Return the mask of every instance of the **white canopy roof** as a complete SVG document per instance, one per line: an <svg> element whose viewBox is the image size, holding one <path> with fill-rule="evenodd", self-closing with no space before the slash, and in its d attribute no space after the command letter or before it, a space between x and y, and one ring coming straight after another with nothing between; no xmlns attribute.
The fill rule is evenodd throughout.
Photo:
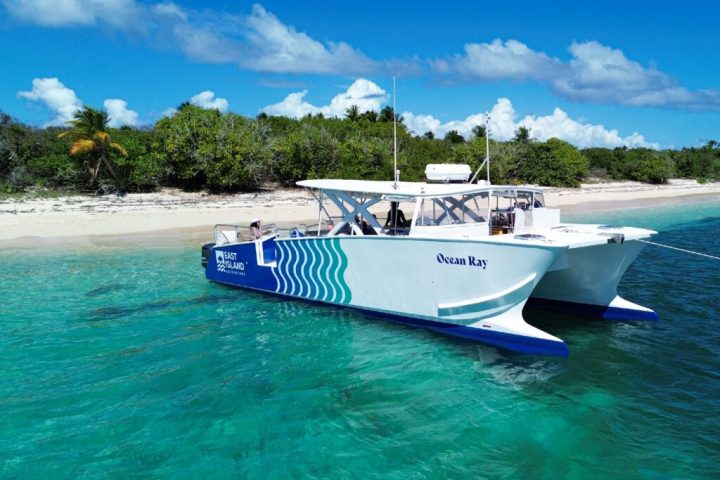
<svg viewBox="0 0 720 480"><path fill-rule="evenodd" d="M398 197L428 197L465 195L482 192L493 191L522 190L542 193L542 189L535 186L509 186L478 184L454 183L398 182L395 189L392 181L345 180L339 179L319 179L315 180L305 180L297 182L298 186L325 191L334 191L377 196Z"/></svg>

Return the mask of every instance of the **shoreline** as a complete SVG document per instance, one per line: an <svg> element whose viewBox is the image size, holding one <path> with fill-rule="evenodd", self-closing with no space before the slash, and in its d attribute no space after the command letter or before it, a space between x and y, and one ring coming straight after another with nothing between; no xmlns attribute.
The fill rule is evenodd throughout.
<svg viewBox="0 0 720 480"><path fill-rule="evenodd" d="M201 239L210 241L214 224L249 224L253 217L263 218L265 224L273 223L285 227L314 222L318 214L316 199L305 189L280 189L230 195L214 195L167 190L146 194L129 194L123 197L109 196L102 197L82 196L62 197L53 199L8 200L0 202L0 249L29 248L76 245L97 246L114 244L141 243L146 244L155 237L162 243L183 244ZM620 182L585 184L579 188L545 188L547 206L561 208L563 213L575 214L693 203L720 202L720 182L701 184L691 180L672 180L666 185L651 185L634 182Z"/></svg>
<svg viewBox="0 0 720 480"><path fill-rule="evenodd" d="M689 205L701 203L720 203L720 190L716 193L692 193L674 196L642 197L626 200L591 200L584 203L574 203L561 206L562 213L573 214L578 214L596 212L606 212L639 209L653 207L663 207L677 205Z"/></svg>

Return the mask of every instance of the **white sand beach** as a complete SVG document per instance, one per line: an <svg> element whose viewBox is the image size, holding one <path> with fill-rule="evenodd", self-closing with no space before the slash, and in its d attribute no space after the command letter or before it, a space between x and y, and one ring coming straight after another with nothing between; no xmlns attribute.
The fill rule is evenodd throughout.
<svg viewBox="0 0 720 480"><path fill-rule="evenodd" d="M152 232L175 231L190 232L210 238L213 225L223 223L247 225L255 217L262 218L264 222L287 226L303 223L312 223L318 214L316 202L310 193L302 189L279 189L232 195L214 195L167 190L147 194L109 195L100 197L88 196L72 196L48 199L15 199L0 202L0 248L13 248L35 242L46 243L54 239L90 239L113 236L123 239L148 235ZM550 206L562 207L564 212L580 212L640 207L649 205L720 200L720 183L701 183L691 180L672 180L666 185L651 185L634 182L621 182L585 184L578 188L546 188L546 203Z"/></svg>

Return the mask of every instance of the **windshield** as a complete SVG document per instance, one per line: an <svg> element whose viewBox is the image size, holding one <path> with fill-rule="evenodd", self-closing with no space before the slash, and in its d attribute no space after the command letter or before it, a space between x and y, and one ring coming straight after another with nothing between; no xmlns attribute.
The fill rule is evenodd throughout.
<svg viewBox="0 0 720 480"><path fill-rule="evenodd" d="M486 221L485 217L489 208L487 191L478 193L459 196L454 196L431 198L422 198L420 205L420 211L417 219L414 225L423 226L432 226L456 224L477 223L482 223Z"/></svg>

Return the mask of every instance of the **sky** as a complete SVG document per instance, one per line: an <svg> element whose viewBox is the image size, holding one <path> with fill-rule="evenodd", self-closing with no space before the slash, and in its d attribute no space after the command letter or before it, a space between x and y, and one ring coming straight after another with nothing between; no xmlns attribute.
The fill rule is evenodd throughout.
<svg viewBox="0 0 720 480"><path fill-rule="evenodd" d="M699 146L712 139L720 140L720 1L528 1L496 2L378 1L348 2L324 0L254 2L235 0L157 2L146 0L0 0L0 110L33 126L63 125L83 104L108 110L112 126L149 126L185 102L253 117L261 113L299 117L312 113L342 117L352 104L364 111L393 105L393 81L396 77L396 108L413 134L431 131L439 138L452 129L466 135L489 114L490 137L505 141L524 125L537 140L558 137L577 146L672 148Z"/></svg>

